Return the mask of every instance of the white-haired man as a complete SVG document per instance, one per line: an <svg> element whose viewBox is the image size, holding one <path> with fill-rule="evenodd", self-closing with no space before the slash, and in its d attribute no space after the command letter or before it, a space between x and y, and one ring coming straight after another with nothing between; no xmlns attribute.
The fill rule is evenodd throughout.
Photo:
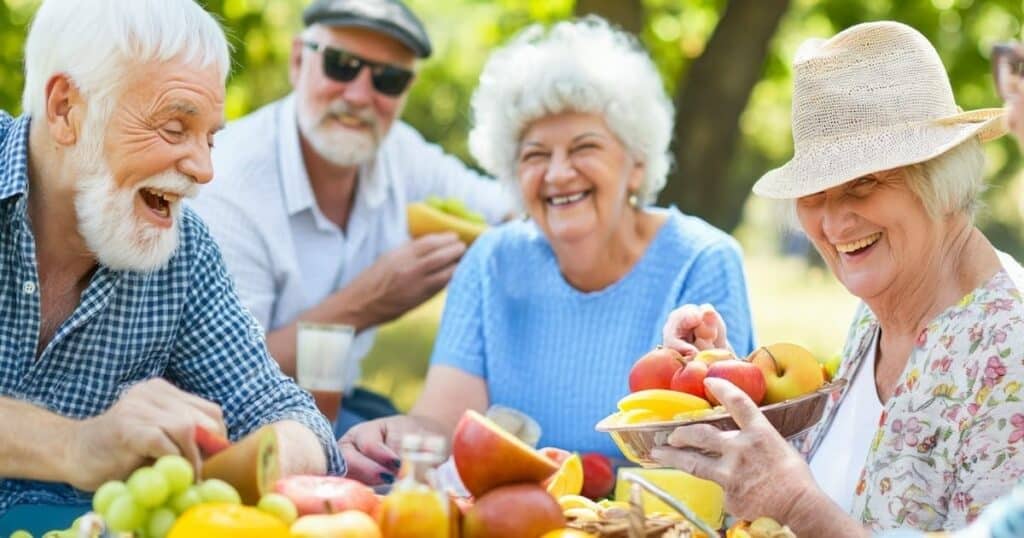
<svg viewBox="0 0 1024 538"><path fill-rule="evenodd" d="M216 246L197 216L179 204L211 179L210 139L223 122L224 81L229 67L228 45L216 21L191 0L46 0L38 10L26 43L25 115L14 118L0 111L0 535L23 523L56 527L67 522L39 507L76 505L82 512L90 492L106 480L119 479L162 454L181 454L196 462L200 457L194 433L198 426L236 439L267 423L279 429L286 473L345 471L328 426L308 395L283 374L269 356L260 330L237 298Z"/></svg>
<svg viewBox="0 0 1024 538"><path fill-rule="evenodd" d="M495 223L513 212L512 201L496 182L482 177L422 138L411 126L397 120L414 77L417 59L430 56L431 44L420 20L399 0L317 0L304 11L305 30L293 40L290 73L294 93L228 126L217 138L214 159L218 181L193 203L217 240L244 302L267 329L268 348L287 374L295 374L297 321L344 323L359 331L351 348L344 387L346 394L335 432L393 409L385 399L354 387L359 374L359 363L373 345L374 327L414 308L445 286L466 247L453 235L432 235L409 242L405 222L405 204L434 195L459 198Z"/></svg>

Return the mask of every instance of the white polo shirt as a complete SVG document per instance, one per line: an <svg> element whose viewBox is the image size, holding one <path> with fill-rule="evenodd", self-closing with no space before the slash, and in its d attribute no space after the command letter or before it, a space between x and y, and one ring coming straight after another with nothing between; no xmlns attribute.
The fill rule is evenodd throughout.
<svg viewBox="0 0 1024 538"><path fill-rule="evenodd" d="M293 94L232 123L216 136L213 154L214 178L190 204L202 216L219 245L242 300L263 326L270 331L291 323L301 314L346 285L375 262L378 257L408 241L405 205L432 195L459 197L494 223L513 211L514 199L499 183L477 174L436 145L426 142L418 132L404 122L396 122L382 143L374 160L360 168L358 185L346 232L327 219L317 206L302 157ZM359 364L372 346L376 330L371 328L357 335L351 349L344 389L349 391L359 378Z"/></svg>

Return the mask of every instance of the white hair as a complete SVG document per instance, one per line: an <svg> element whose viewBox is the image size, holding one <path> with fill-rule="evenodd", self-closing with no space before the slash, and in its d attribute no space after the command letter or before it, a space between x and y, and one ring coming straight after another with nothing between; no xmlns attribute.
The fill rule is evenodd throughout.
<svg viewBox="0 0 1024 538"><path fill-rule="evenodd" d="M25 84L22 102L24 111L33 117L43 117L45 113L45 86L52 76L61 73L67 74L102 119L108 118L114 107L114 100L126 74L132 65L178 59L203 68L215 66L225 81L230 68L229 47L223 31L215 19L193 0L45 0L35 14L25 45Z"/></svg>
<svg viewBox="0 0 1024 538"><path fill-rule="evenodd" d="M469 149L482 167L512 188L516 184L518 147L525 128L532 122L544 117L564 112L594 113L603 117L609 128L633 156L645 166L645 178L637 194L642 203L651 204L664 186L671 161L669 146L672 134L674 109L664 90L663 83L651 59L631 35L615 29L599 17L587 17L578 21L557 23L546 33L540 25L531 26L520 33L507 45L493 53L484 68L472 101L474 125L469 135Z"/></svg>
<svg viewBox="0 0 1024 538"><path fill-rule="evenodd" d="M920 199L932 218L938 219L951 214L961 212L973 218L980 205L980 196L984 189L983 177L985 164L984 154L980 140L975 136L948 151L930 160L908 167L907 185Z"/></svg>

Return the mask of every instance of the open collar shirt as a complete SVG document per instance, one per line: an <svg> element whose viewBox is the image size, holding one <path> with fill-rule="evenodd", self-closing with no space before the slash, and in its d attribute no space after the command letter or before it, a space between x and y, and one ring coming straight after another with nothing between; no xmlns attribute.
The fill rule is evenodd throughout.
<svg viewBox="0 0 1024 538"><path fill-rule="evenodd" d="M213 160L217 178L189 203L200 214L218 243L244 303L268 332L286 326L367 271L381 256L407 242L406 205L432 195L458 198L493 222L499 222L515 210L515 200L499 182L481 176L436 145L426 141L414 128L396 120L372 160L360 166L355 197L345 230L330 221L319 208L304 164L296 112L296 95L289 95L229 124L216 138ZM372 347L376 330L374 326L358 333L348 353L342 390L350 391L360 376L360 362Z"/></svg>
<svg viewBox="0 0 1024 538"><path fill-rule="evenodd" d="M84 419L105 413L131 384L161 376L180 388L221 405L230 437L236 440L263 425L290 419L306 425L320 438L332 475L346 470L326 420L315 408L311 396L284 376L267 351L260 327L238 299L215 243L198 217L187 207L180 218L180 247L165 266L152 272L114 271L100 264L83 293L79 304L38 357L36 352L41 319L36 247L27 212L29 117L13 118L0 110L0 396L21 400L72 419ZM71 504L88 499L88 495L67 485L0 478L0 515L17 503Z"/></svg>

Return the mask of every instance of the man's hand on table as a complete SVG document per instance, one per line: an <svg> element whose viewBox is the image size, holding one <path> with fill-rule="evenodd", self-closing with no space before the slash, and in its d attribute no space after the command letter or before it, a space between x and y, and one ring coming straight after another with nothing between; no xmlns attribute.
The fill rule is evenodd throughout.
<svg viewBox="0 0 1024 538"><path fill-rule="evenodd" d="M92 418L77 422L66 457L68 482L77 488L91 492L108 480L124 479L135 469L164 454L180 454L197 466L202 458L195 440L195 427L200 426L211 432L227 435L220 406L185 392L163 379L155 378L134 385L105 413Z"/></svg>

